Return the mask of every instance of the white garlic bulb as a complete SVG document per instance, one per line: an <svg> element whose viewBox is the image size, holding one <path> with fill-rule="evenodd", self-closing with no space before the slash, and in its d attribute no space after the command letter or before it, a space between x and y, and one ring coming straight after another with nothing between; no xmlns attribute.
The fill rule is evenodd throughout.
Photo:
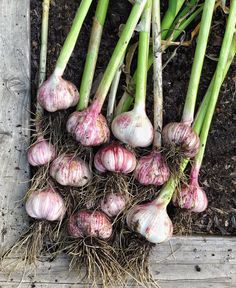
<svg viewBox="0 0 236 288"><path fill-rule="evenodd" d="M26 210L28 215L33 218L51 221L62 220L65 214L66 210L65 206L64 201L62 198L54 189L50 188L48 188L41 190L37 190L31 193L26 202Z"/></svg>
<svg viewBox="0 0 236 288"><path fill-rule="evenodd" d="M128 226L132 230L140 234L146 238L149 242L156 243L160 243L168 240L172 237L173 231L173 226L172 222L169 217L166 210L166 205L161 204L157 204L155 200L146 204L137 205L130 209L127 215L126 220Z"/></svg>
<svg viewBox="0 0 236 288"><path fill-rule="evenodd" d="M33 166L40 166L45 165L52 161L56 156L56 152L54 146L43 138L44 137L39 137L35 143L30 147L27 153L28 162Z"/></svg>
<svg viewBox="0 0 236 288"><path fill-rule="evenodd" d="M147 116L145 111L134 108L132 111L126 112L119 115L113 120L112 125L112 131L115 137L124 143L128 144L133 147L147 147L152 143L154 134L153 127L151 122Z"/></svg>

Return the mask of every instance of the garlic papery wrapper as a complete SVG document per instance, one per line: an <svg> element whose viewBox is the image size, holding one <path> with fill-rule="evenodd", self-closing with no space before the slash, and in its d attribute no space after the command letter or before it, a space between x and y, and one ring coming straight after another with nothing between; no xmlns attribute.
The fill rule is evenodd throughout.
<svg viewBox="0 0 236 288"><path fill-rule="evenodd" d="M108 215L109 217L113 217L116 216L123 211L126 205L126 201L124 196L120 193L109 193L105 195L105 196L102 200L100 206L102 211Z"/></svg>
<svg viewBox="0 0 236 288"><path fill-rule="evenodd" d="M31 193L26 202L26 210L28 215L33 218L38 219L51 221L62 220L65 214L66 210L63 198L52 188L46 188L42 190L38 190Z"/></svg>
<svg viewBox="0 0 236 288"><path fill-rule="evenodd" d="M151 185L160 186L164 184L168 179L170 175L170 171L167 165L165 160L161 154L161 153L155 150L154 150L149 154L140 158L138 162L137 166L135 170L135 177L140 184L147 185Z"/></svg>
<svg viewBox="0 0 236 288"><path fill-rule="evenodd" d="M74 106L78 103L79 99L79 93L75 85L69 81L65 80L59 75L58 76L56 72L54 72L39 88L37 96L37 99L39 103L43 108L49 112L54 112L58 110L66 109Z"/></svg>
<svg viewBox="0 0 236 288"><path fill-rule="evenodd" d="M190 185L183 185L180 189L180 190L175 192L172 199L174 206L189 210L193 212L199 213L205 211L208 205L208 202L206 194L202 188L198 185L194 185L192 184Z"/></svg>
<svg viewBox="0 0 236 288"><path fill-rule="evenodd" d="M68 223L68 234L74 237L87 237L85 236L96 237L102 239L109 239L112 234L112 225L106 214L100 211L98 211L82 210L70 216Z"/></svg>
<svg viewBox="0 0 236 288"><path fill-rule="evenodd" d="M94 164L96 168L99 172L111 171L112 172L118 172L122 173L127 174L131 172L135 169L136 165L136 158L134 154L130 151L117 142L113 142L113 143L99 149L94 158Z"/></svg>
<svg viewBox="0 0 236 288"><path fill-rule="evenodd" d="M113 120L111 129L115 137L122 142L127 144L133 147L145 147L149 146L152 142L153 138L153 127L151 122L143 109L139 109L139 107L137 107L132 110L128 112L123 113L119 115Z"/></svg>
<svg viewBox="0 0 236 288"><path fill-rule="evenodd" d="M50 173L51 177L55 179L58 183L64 186L82 187L83 186L87 184L92 178L92 174L89 168L88 164L79 158L73 155L69 155L65 154L56 158L51 164L50 169Z"/></svg>
<svg viewBox="0 0 236 288"><path fill-rule="evenodd" d="M155 200L146 204L136 205L130 209L126 217L126 221L129 228L134 231L140 234L144 237L150 242L155 243L160 243L168 240L172 237L173 231L173 226L172 222L167 213L166 209L166 205L161 203L160 204Z"/></svg>
<svg viewBox="0 0 236 288"><path fill-rule="evenodd" d="M56 156L56 152L54 146L43 138L44 137L39 137L35 143L33 144L32 144L27 153L28 162L33 166L38 166L45 165L52 161Z"/></svg>
<svg viewBox="0 0 236 288"><path fill-rule="evenodd" d="M76 141L80 142L83 146L96 146L105 143L109 140L110 136L110 131L108 127L107 122L104 116L97 111L96 106L96 101L90 107L80 112L75 112L71 114L67 122L67 131L72 134Z"/></svg>
<svg viewBox="0 0 236 288"><path fill-rule="evenodd" d="M182 123L173 122L168 124L163 128L162 133L163 141L166 146L174 147L179 150L179 151L183 156L192 158L196 155L199 149L200 145L200 141L198 136L188 124Z"/></svg>

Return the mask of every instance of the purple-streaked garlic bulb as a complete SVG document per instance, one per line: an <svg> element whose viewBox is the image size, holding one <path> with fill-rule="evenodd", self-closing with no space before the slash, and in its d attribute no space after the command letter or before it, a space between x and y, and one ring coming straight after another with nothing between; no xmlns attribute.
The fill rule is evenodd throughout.
<svg viewBox="0 0 236 288"><path fill-rule="evenodd" d="M208 200L205 192L199 185L198 180L200 168L200 165L196 162L195 162L191 169L190 178L190 184L188 185L186 184L182 185L181 189L176 190L172 198L172 201L175 206L178 207L190 210L190 211L198 213L202 212L207 209L208 204Z"/></svg>
<svg viewBox="0 0 236 288"><path fill-rule="evenodd" d="M198 136L188 124L182 123L173 122L168 124L163 128L162 133L162 137L164 145L171 147L175 147L183 156L192 158L196 155L199 149L200 145L200 141Z"/></svg>
<svg viewBox="0 0 236 288"><path fill-rule="evenodd" d="M50 169L50 173L51 177L55 179L58 183L64 186L82 187L83 186L87 184L92 178L92 174L89 168L88 164L79 158L73 155L69 155L65 154L56 158L51 164Z"/></svg>
<svg viewBox="0 0 236 288"><path fill-rule="evenodd" d="M103 239L107 239L111 237L112 233L112 225L108 217L103 212L99 211L82 210L70 216L68 223L68 232L70 236L77 237L79 238L88 236Z"/></svg>
<svg viewBox="0 0 236 288"><path fill-rule="evenodd" d="M45 165L52 161L56 156L56 152L54 146L43 138L44 137L39 137L35 143L33 144L32 144L27 153L28 162L33 166L40 166Z"/></svg>
<svg viewBox="0 0 236 288"><path fill-rule="evenodd" d="M205 211L208 205L208 200L206 194L202 188L198 185L194 185L190 184L192 185L183 185L180 190L175 192L172 199L174 206L189 210L193 212L199 213Z"/></svg>
<svg viewBox="0 0 236 288"><path fill-rule="evenodd" d="M65 80L59 75L55 72L39 87L39 88L37 96L38 103L46 110L49 112L54 112L58 110L69 109L67 108L72 107L74 106L78 103L79 99L79 93L75 85L69 81Z"/></svg>
<svg viewBox="0 0 236 288"><path fill-rule="evenodd" d="M116 116L112 123L112 131L115 137L122 142L127 144L133 147L147 147L152 143L154 134L152 124L146 114L144 110L134 108L132 111L126 112Z"/></svg>
<svg viewBox="0 0 236 288"><path fill-rule="evenodd" d="M95 102L85 110L79 112L77 111L71 114L67 122L67 131L72 134L76 141L80 143L85 146L96 146L100 145L109 141L110 135L110 131L108 127L107 122L105 118L102 114L98 112L98 110L96 106L96 102Z"/></svg>
<svg viewBox="0 0 236 288"><path fill-rule="evenodd" d="M167 213L166 208L166 204L159 203L155 200L146 204L137 205L130 209L127 215L126 220L128 227L132 230L140 234L144 237L150 242L155 243L160 243L168 240L172 237L173 231L173 226L172 222Z"/></svg>
<svg viewBox="0 0 236 288"><path fill-rule="evenodd" d="M135 177L139 183L143 184L144 185L151 185L160 186L164 184L168 179L170 175L170 171L165 160L161 154L160 152L154 150L149 154L140 158L136 167L135 172Z"/></svg>
<svg viewBox="0 0 236 288"><path fill-rule="evenodd" d="M51 221L62 220L65 214L66 210L63 198L52 188L46 188L41 190L37 190L31 193L26 202L26 210L28 215L33 218L38 219Z"/></svg>
<svg viewBox="0 0 236 288"><path fill-rule="evenodd" d="M104 198L102 200L100 206L102 211L105 213L110 217L114 217L116 216L123 211L126 205L126 201L124 195L123 195L120 193L111 193L113 192L106 194Z"/></svg>
<svg viewBox="0 0 236 288"><path fill-rule="evenodd" d="M100 149L96 154L94 158L94 164L96 168L99 172L111 171L112 172L118 172L122 173L127 174L135 170L136 164L136 158L134 154L130 151L117 142L113 142L113 143L101 148Z"/></svg>

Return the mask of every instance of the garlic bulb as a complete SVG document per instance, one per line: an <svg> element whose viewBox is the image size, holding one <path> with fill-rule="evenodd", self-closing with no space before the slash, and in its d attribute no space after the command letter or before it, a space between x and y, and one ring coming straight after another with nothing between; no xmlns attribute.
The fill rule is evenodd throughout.
<svg viewBox="0 0 236 288"><path fill-rule="evenodd" d="M179 149L182 154L187 157L194 157L197 153L199 149L200 145L200 141L198 136L193 130L190 126L184 123L169 123L163 128L162 133L163 141L165 145L170 146L174 146L178 149Z"/></svg>
<svg viewBox="0 0 236 288"><path fill-rule="evenodd" d="M95 102L91 106L84 110L80 112L75 112L71 114L67 122L67 131L72 134L74 138L84 146L96 146L105 143L109 140L110 136L110 131L108 127L107 122L105 118L102 114L98 113L96 108L94 108Z"/></svg>
<svg viewBox="0 0 236 288"><path fill-rule="evenodd" d="M135 177L139 182L140 183L144 185L151 185L160 186L164 184L168 179L170 175L170 171L162 155L157 151L152 151L151 153L147 155L140 158L138 162L137 166L135 170Z"/></svg>
<svg viewBox="0 0 236 288"><path fill-rule="evenodd" d="M56 152L54 146L43 138L44 137L39 137L35 143L30 147L27 153L28 162L33 166L38 166L45 165L52 161L56 156Z"/></svg>
<svg viewBox="0 0 236 288"><path fill-rule="evenodd" d="M88 165L84 161L79 158L74 156L75 155L69 155L65 154L56 158L51 164L50 169L50 173L51 177L55 179L58 183L64 186L82 187L83 186L87 184L92 178L92 174L90 170Z"/></svg>
<svg viewBox="0 0 236 288"><path fill-rule="evenodd" d="M124 210L126 204L125 197L120 193L109 193L105 195L105 196L102 200L100 206L102 211L108 215L109 217L113 217L118 215L118 214Z"/></svg>
<svg viewBox="0 0 236 288"><path fill-rule="evenodd" d="M94 164L97 170L101 172L109 171L114 172L118 172L122 173L127 174L131 172L135 169L136 163L136 158L134 154L130 151L117 142L113 142L113 143L101 148L96 154L94 158Z"/></svg>
<svg viewBox="0 0 236 288"><path fill-rule="evenodd" d="M132 111L126 112L119 115L113 120L112 125L112 131L115 137L124 143L128 144L133 147L145 147L149 146L152 142L153 138L153 127L149 119L144 111L139 109L134 108Z"/></svg>
<svg viewBox="0 0 236 288"><path fill-rule="evenodd" d="M85 236L96 237L102 239L109 239L112 234L112 225L110 221L106 215L103 212L99 211L94 211L82 210L70 216L68 223L68 232L71 236L76 237L87 237Z"/></svg>
<svg viewBox="0 0 236 288"><path fill-rule="evenodd" d="M169 217L166 210L166 205L160 203L159 205L157 201L153 201L146 204L139 205L133 206L128 213L126 219L127 224L131 230L137 232L146 238L149 242L156 243L160 243L168 240L172 237L173 231L173 226L172 222Z"/></svg>
<svg viewBox="0 0 236 288"><path fill-rule="evenodd" d="M78 103L79 99L79 93L75 85L72 83L68 81L63 79L60 75L58 75L54 72L40 87L38 91L37 98L37 99L39 103L43 108L49 112L54 112L58 110L66 109L70 107L74 106Z"/></svg>
<svg viewBox="0 0 236 288"><path fill-rule="evenodd" d="M65 206L64 201L62 198L54 189L50 188L46 188L42 190L38 190L31 193L26 202L26 210L28 215L33 218L51 221L62 220L65 214L66 210Z"/></svg>
<svg viewBox="0 0 236 288"><path fill-rule="evenodd" d="M175 192L172 199L174 206L189 210L193 212L199 213L205 211L208 205L208 202L206 194L202 188L197 185L190 184L189 186L187 185L183 185L180 190Z"/></svg>

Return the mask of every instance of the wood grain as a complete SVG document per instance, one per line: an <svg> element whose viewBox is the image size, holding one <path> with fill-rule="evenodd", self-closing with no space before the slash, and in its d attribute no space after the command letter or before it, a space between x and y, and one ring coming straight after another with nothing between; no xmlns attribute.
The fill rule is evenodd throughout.
<svg viewBox="0 0 236 288"><path fill-rule="evenodd" d="M0 0L0 99L1 103L0 110L0 207L0 229L1 235L0 248L5 248L12 244L27 226L27 218L21 201L27 189L29 176L29 169L26 159L26 150L29 143L30 95L29 91L30 85L30 0ZM173 288L177 287L186 288L223 288L236 287L236 238L210 237L192 237L175 237L168 243L159 245L154 249L150 259L153 274L163 288ZM30 287L45 288L55 288L90 287L91 285L81 280L76 273L68 271L68 260L64 255L51 262L41 262L35 267L24 267L24 264L15 266L18 261L17 257L9 259L0 272L0 287L8 288L15 287L26 288ZM135 285L130 283L129 288Z"/></svg>
<svg viewBox="0 0 236 288"><path fill-rule="evenodd" d="M235 238L210 237L205 238L197 236L195 237L176 237L172 239L170 243L165 243L157 246L150 257L150 261L154 277L163 288L175 287L194 288L202 288L215 287L219 288L236 287L236 242ZM42 262L38 264L37 268L25 268L24 273L20 265L11 275L7 274L8 268L13 267L17 262L17 258L9 260L9 266L6 266L5 273L0 273L0 283L8 283L9 287L16 287L17 283L21 283L25 285L20 287L27 287L30 283L34 283L35 287L54 287L54 283L58 287L90 287L85 281L81 280L75 272L68 272L68 258L62 256L52 262ZM131 282L129 287L135 286Z"/></svg>
<svg viewBox="0 0 236 288"><path fill-rule="evenodd" d="M29 53L30 47L29 0L1 0L0 3L0 216L0 235L1 239L0 244L0 249L13 243L27 224L25 215L21 200L27 188L27 182L29 178L29 171L25 152L29 142L29 107L30 99L29 95L30 81L30 64Z"/></svg>

